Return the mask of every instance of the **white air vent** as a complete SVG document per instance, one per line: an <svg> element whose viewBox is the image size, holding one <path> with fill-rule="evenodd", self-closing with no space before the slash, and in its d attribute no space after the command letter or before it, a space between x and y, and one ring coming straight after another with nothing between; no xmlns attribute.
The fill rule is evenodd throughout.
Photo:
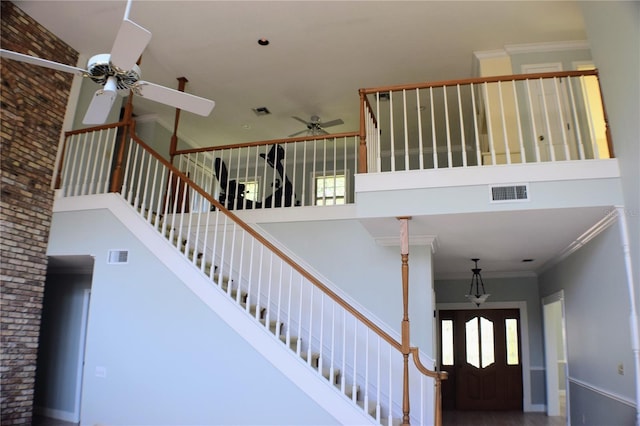
<svg viewBox="0 0 640 426"><path fill-rule="evenodd" d="M529 192L527 184L517 184L519 185L497 186L491 186L491 202L500 202L523 201L529 201Z"/></svg>
<svg viewBox="0 0 640 426"><path fill-rule="evenodd" d="M128 250L109 250L108 257L108 264L124 264L128 263Z"/></svg>

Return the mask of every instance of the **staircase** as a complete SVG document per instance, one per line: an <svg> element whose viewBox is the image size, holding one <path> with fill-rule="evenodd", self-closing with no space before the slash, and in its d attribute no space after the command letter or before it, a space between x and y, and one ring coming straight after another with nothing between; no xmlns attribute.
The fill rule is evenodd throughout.
<svg viewBox="0 0 640 426"><path fill-rule="evenodd" d="M410 348L415 362L407 366L408 354L403 355L404 346L370 319L368 315L354 308L327 285L225 208L184 174L169 164L131 132L127 143L121 144L128 152L115 153L115 133L106 128L97 130L95 136L72 134L65 142L65 160L61 169L58 196L76 198L102 194L118 198L137 226L131 225L129 229L136 233L142 228L163 243L164 248L150 247L167 252L158 258L168 267L175 265L184 283L256 349L287 354L267 359L333 416L341 409L341 423L374 423L392 425L409 412L409 400L411 405L411 422L415 424L434 424L434 398L438 391L438 375L419 364L417 348ZM122 182L117 191L108 191L110 162L103 157L106 152L118 158L111 181ZM102 149L87 147L90 141L99 143ZM248 332L248 328L262 329L264 333ZM80 165L72 163L79 158ZM273 355L260 352L266 357Z"/></svg>

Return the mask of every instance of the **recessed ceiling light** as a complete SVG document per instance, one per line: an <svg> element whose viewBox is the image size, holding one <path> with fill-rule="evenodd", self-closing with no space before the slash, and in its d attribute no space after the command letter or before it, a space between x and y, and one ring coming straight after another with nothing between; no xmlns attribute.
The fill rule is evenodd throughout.
<svg viewBox="0 0 640 426"><path fill-rule="evenodd" d="M242 124L242 126L241 126L244 130L248 130L251 129L251 125L247 124Z"/></svg>
<svg viewBox="0 0 640 426"><path fill-rule="evenodd" d="M258 44L261 46L266 46L270 44L269 40L263 37L263 38L258 39Z"/></svg>

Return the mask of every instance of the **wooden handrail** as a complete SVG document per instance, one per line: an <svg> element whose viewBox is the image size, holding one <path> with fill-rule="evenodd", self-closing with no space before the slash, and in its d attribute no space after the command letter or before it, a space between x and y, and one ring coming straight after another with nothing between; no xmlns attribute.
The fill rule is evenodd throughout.
<svg viewBox="0 0 640 426"><path fill-rule="evenodd" d="M153 156L157 160L171 171L175 175L187 183L190 187L223 213L254 238L279 257L286 263L319 289L332 299L339 305L368 327L390 345L401 352L401 344L369 319L350 305L334 292L307 271L292 259L248 225L241 220L234 213L230 211L217 200L194 183L191 180L187 175L181 172L158 154L135 134L135 120L134 123L130 128L130 137Z"/></svg>
<svg viewBox="0 0 640 426"><path fill-rule="evenodd" d="M386 86L371 88L366 88L360 89L360 93L371 94L379 92L387 92L448 86L462 85L484 83L491 83L503 81L518 81L530 79L535 79L559 77L598 76L597 68L593 70L554 72L509 75L472 78L431 82Z"/></svg>
<svg viewBox="0 0 640 426"><path fill-rule="evenodd" d="M65 138L78 134L87 133L95 131L105 130L106 129L120 127L128 124L126 120L114 123L101 125L93 127L85 128L78 129L64 132Z"/></svg>
<svg viewBox="0 0 640 426"><path fill-rule="evenodd" d="M350 137L356 137L360 134L357 132L344 132L335 134L301 137L276 139L263 141L249 142L225 145L214 146L201 148L195 148L183 150L176 150L175 155L215 151L260 146L308 141Z"/></svg>

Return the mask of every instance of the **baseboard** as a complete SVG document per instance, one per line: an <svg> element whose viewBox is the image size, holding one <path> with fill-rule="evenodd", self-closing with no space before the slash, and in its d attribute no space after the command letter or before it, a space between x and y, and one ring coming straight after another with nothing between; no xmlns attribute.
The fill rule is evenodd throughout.
<svg viewBox="0 0 640 426"><path fill-rule="evenodd" d="M34 411L38 414L50 418L63 421L77 423L80 421L76 413L55 409L45 407L35 406Z"/></svg>
<svg viewBox="0 0 640 426"><path fill-rule="evenodd" d="M527 406L524 411L527 412L542 412L542 413L546 412L546 404L531 404Z"/></svg>

